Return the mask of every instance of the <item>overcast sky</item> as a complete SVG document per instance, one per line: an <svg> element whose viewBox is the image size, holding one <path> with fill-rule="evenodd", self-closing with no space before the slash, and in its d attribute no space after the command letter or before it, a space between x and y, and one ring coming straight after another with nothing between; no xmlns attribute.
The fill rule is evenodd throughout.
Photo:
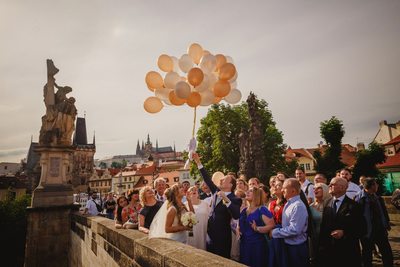
<svg viewBox="0 0 400 267"><path fill-rule="evenodd" d="M239 74L237 81L244 100L251 91L268 102L278 128L284 133L284 142L293 147L314 147L322 140L319 131L319 123L335 115L343 121L346 132L343 142L355 145L357 141L371 142L378 130L379 120L400 121L400 1L232 1L80 1L36 1L0 0L0 161L18 162L26 156L32 135L37 142L45 107L43 101L43 85L47 82L46 59L51 58L60 71L56 76L57 84L72 86L79 117L86 114L88 136L90 141L96 131L97 158L119 154L134 154L137 140L145 140L149 132L154 145L157 138L160 147L176 144L177 150L184 150L191 136L193 113L189 107L165 107L159 114L147 114L143 108L143 101L152 94L147 88L143 78L149 70L157 70L157 58L162 53L180 57L191 43L197 42L214 54L219 53L231 56L234 60ZM198 121L206 115L207 108L201 107L198 113Z"/></svg>

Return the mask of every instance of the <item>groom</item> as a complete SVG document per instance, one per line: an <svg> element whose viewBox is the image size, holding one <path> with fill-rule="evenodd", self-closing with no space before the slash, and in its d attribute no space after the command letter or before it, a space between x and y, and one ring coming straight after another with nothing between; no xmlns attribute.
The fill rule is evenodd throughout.
<svg viewBox="0 0 400 267"><path fill-rule="evenodd" d="M208 251L226 258L230 258L231 244L231 219L238 219L240 214L241 199L236 197L233 193L236 187L236 180L232 175L228 175L220 180L219 186L215 185L202 165L199 157L197 153L193 153L193 158L196 163L205 183L206 183L212 192L211 209L211 214L208 221L208 233L209 239L207 243L207 249Z"/></svg>

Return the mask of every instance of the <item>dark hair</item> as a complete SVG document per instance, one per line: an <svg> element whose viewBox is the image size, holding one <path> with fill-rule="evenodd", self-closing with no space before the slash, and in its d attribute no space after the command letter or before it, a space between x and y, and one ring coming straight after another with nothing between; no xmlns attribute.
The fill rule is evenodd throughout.
<svg viewBox="0 0 400 267"><path fill-rule="evenodd" d="M137 189L130 189L129 191L128 189L127 196L128 201L131 201L132 195L137 194L139 194L139 190Z"/></svg>
<svg viewBox="0 0 400 267"><path fill-rule="evenodd" d="M122 198L126 199L128 202L128 199L124 196L120 196L119 198L118 196L117 203L116 218L116 219L118 222L122 222L122 213L121 215L123 207L122 206L121 207L119 203Z"/></svg>
<svg viewBox="0 0 400 267"><path fill-rule="evenodd" d="M367 190L372 188L372 186L374 186L376 182L375 178L368 177L366 178L365 179L363 185L366 190L367 188Z"/></svg>
<svg viewBox="0 0 400 267"><path fill-rule="evenodd" d="M303 171L301 172L305 173L305 171L303 167L300 166L295 169L297 171Z"/></svg>
<svg viewBox="0 0 400 267"><path fill-rule="evenodd" d="M229 175L231 178L231 182L232 186L231 191L233 194L236 188L236 180L235 176L231 175Z"/></svg>
<svg viewBox="0 0 400 267"><path fill-rule="evenodd" d="M269 197L270 195L270 188L268 186L264 185L263 185L258 188L262 189Z"/></svg>
<svg viewBox="0 0 400 267"><path fill-rule="evenodd" d="M351 170L348 168L343 168L339 171L341 172L342 171L347 171L351 174L352 174Z"/></svg>
<svg viewBox="0 0 400 267"><path fill-rule="evenodd" d="M228 172L227 175L231 175L236 178L237 178L236 173L232 172Z"/></svg>

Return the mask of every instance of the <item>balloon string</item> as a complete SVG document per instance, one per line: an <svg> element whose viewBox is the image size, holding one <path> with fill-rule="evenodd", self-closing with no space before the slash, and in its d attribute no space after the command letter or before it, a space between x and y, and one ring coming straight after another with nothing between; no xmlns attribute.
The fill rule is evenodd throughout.
<svg viewBox="0 0 400 267"><path fill-rule="evenodd" d="M192 138L196 137L195 136L195 132L196 120L196 107L194 107L194 118L193 123Z"/></svg>

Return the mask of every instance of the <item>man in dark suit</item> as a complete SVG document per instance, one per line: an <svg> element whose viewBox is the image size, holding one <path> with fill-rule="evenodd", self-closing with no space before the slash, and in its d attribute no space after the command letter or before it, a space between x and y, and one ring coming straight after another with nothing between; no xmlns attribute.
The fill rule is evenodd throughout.
<svg viewBox="0 0 400 267"><path fill-rule="evenodd" d="M363 184L363 189L356 197L356 201L361 205L367 228L366 234L361 238L362 252L362 256L364 267L372 267L372 254L375 244L377 245L382 255L383 266L388 267L393 266L393 254L388 238L388 230L390 230L390 222L387 210L383 198L377 195L378 185L375 179L369 177L364 179Z"/></svg>
<svg viewBox="0 0 400 267"><path fill-rule="evenodd" d="M320 242L319 253L317 257L317 264L320 266L349 266L356 267L361 266L361 256L359 242L361 237L365 231L365 224L360 205L346 196L346 192L348 183L345 178L333 178L329 185L329 192L333 197L327 204L323 210L323 214L320 233Z"/></svg>
<svg viewBox="0 0 400 267"><path fill-rule="evenodd" d="M207 240L207 249L208 251L226 258L230 258L231 244L231 219L239 219L240 213L241 199L236 197L233 193L236 187L236 180L232 175L228 175L221 179L218 186L214 184L214 183L202 165L199 157L197 153L193 153L193 158L196 163L205 183L206 183L212 192L211 209L211 214L208 221L208 234L209 240Z"/></svg>

